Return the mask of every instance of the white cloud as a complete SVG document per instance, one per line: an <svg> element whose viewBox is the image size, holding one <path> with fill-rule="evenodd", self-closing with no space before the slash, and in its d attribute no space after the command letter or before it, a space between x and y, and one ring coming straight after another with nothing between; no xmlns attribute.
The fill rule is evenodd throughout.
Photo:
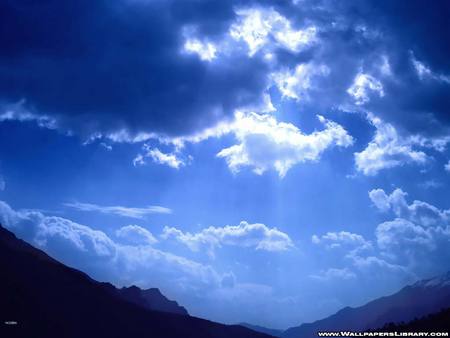
<svg viewBox="0 0 450 338"><path fill-rule="evenodd" d="M378 225L375 233L379 248L385 256L409 266L410 268L422 266L422 269L434 267L436 261L445 261L450 258L450 252L448 249L448 244L450 240L450 209L446 210L442 210L426 202L415 200L411 203L406 201L407 194L400 189L395 189L391 194L387 194L381 189L376 189L369 192L369 196L377 208L384 212L391 212L397 217L393 220L384 222Z"/></svg>
<svg viewBox="0 0 450 338"><path fill-rule="evenodd" d="M148 215L153 214L169 214L173 211L168 208L160 206L149 206L141 208L134 207L116 206L102 206L94 204L77 202L71 203L64 203L65 206L78 210L82 211L97 212L108 214L116 215L126 217L141 219Z"/></svg>
<svg viewBox="0 0 450 338"><path fill-rule="evenodd" d="M391 263L386 260L376 256L367 256L351 255L346 258L350 258L353 266L357 271L361 273L365 273L370 276L371 280L378 277L385 278L386 274L391 274L396 276L400 276L410 278L415 275L408 271L407 267L395 263Z"/></svg>
<svg viewBox="0 0 450 338"><path fill-rule="evenodd" d="M16 103L6 105L4 104L0 105L0 122L10 121L27 122L34 122L40 127L50 129L56 129L57 125L56 120L48 116L36 114L28 110L24 107L26 102L25 100L21 100Z"/></svg>
<svg viewBox="0 0 450 338"><path fill-rule="evenodd" d="M356 169L366 175L371 176L375 175L381 170L400 166L411 162L420 164L424 164L427 160L427 155L422 151L415 150L414 147L418 141L414 138L404 138L399 135L393 125L386 123L379 118L369 113L367 118L376 129L375 136L365 149L361 152L355 154Z"/></svg>
<svg viewBox="0 0 450 338"><path fill-rule="evenodd" d="M127 243L134 245L151 245L157 243L158 241L152 234L151 232L144 228L137 225L127 225L117 230L115 234L120 239L121 239Z"/></svg>
<svg viewBox="0 0 450 338"><path fill-rule="evenodd" d="M289 70L282 71L271 74L273 80L281 93L283 97L291 98L297 100L308 99L308 91L313 88L312 79L319 76L327 76L330 71L328 67L324 65L316 65L312 63L298 64L293 71Z"/></svg>
<svg viewBox="0 0 450 338"><path fill-rule="evenodd" d="M111 145L104 142L101 142L100 145L102 147L108 151L112 151L113 147Z"/></svg>
<svg viewBox="0 0 450 338"><path fill-rule="evenodd" d="M391 76L392 74L392 70L390 65L388 56L387 55L383 55L381 58L381 63L379 68L382 75L387 76Z"/></svg>
<svg viewBox="0 0 450 338"><path fill-rule="evenodd" d="M413 65L420 80L432 79L433 80L443 82L450 84L450 76L449 76L442 74L438 74L432 71L427 65L420 61L416 59L413 53L411 51L411 61Z"/></svg>
<svg viewBox="0 0 450 338"><path fill-rule="evenodd" d="M441 187L443 184L441 182L434 179L430 179L420 183L417 185L424 189L435 189Z"/></svg>
<svg viewBox="0 0 450 338"><path fill-rule="evenodd" d="M385 250L390 249L394 246L398 247L401 251L402 246L405 249L411 246L411 244L416 244L431 247L433 246L433 236L426 229L407 220L399 218L395 219L395 220L382 223L377 227L376 232L377 242L380 249Z"/></svg>
<svg viewBox="0 0 450 338"><path fill-rule="evenodd" d="M215 45L213 43L209 42L203 42L197 39L187 39L184 45L184 49L186 52L193 53L197 54L200 58L201 60L206 61L211 61L216 57L217 49Z"/></svg>
<svg viewBox="0 0 450 338"><path fill-rule="evenodd" d="M323 270L317 274L310 275L309 277L316 280L323 281L335 280L336 279L348 280L356 278L356 274L349 269L347 268L338 269L336 268L329 268L331 269Z"/></svg>
<svg viewBox="0 0 450 338"><path fill-rule="evenodd" d="M271 45L274 41L276 46L280 46L294 52L298 52L312 45L317 42L317 31L316 27L312 26L302 29L297 30L293 28L289 20L282 16L273 9L258 9L253 8L249 9L241 9L236 12L238 16L238 21L230 27L230 36L237 41L242 40L247 44L249 50L248 55L252 56L267 45Z"/></svg>
<svg viewBox="0 0 450 338"><path fill-rule="evenodd" d="M359 275L364 273L371 278L384 278L390 271L404 279L416 279L421 276L440 273L445 270L450 268L450 252L449 248L450 238L450 209L442 210L428 203L416 200L409 204L406 199L407 194L400 189L394 190L391 194L387 194L381 189L375 189L369 192L370 199L381 212L391 212L395 215L394 219L378 224L374 231L375 241L371 242L358 235L343 231L339 232L330 232L322 236L313 235L312 242L317 245L321 245L333 251L334 261L347 265L345 269L349 269ZM324 280L328 278L327 271L323 271L315 277ZM333 276L334 270L328 273Z"/></svg>
<svg viewBox="0 0 450 338"><path fill-rule="evenodd" d="M162 236L163 239L173 238L184 244L193 251L197 251L204 247L208 248L211 255L214 255L214 249L224 246L229 246L252 247L257 250L274 251L284 251L293 247L292 241L287 234L275 228L269 228L265 225L260 223L252 224L242 221L239 225L235 226L215 227L212 226L204 229L201 232L195 233L184 232L173 227L165 227Z"/></svg>
<svg viewBox="0 0 450 338"><path fill-rule="evenodd" d="M333 249L342 248L356 250L358 251L371 248L372 246L370 242L365 239L361 235L345 231L338 232L329 232L322 236L314 235L312 237L312 242L315 244L319 244L324 246L329 249Z"/></svg>
<svg viewBox="0 0 450 338"><path fill-rule="evenodd" d="M450 224L450 209L446 210L442 210L426 202L415 200L409 205L406 200L407 194L400 189L395 189L390 195L386 194L384 190L380 189L375 189L369 192L369 197L377 208L384 212L393 211L394 215L424 226L438 226L444 224Z"/></svg>
<svg viewBox="0 0 450 338"><path fill-rule="evenodd" d="M146 144L144 144L143 149L145 151L144 154L138 154L133 161L134 166L141 165L145 165L145 158L150 158L153 162L159 164L166 165L172 168L178 169L181 167L186 165L186 163L183 159L179 158L177 154L173 153L165 153L161 152L158 148L152 148Z"/></svg>
<svg viewBox="0 0 450 338"><path fill-rule="evenodd" d="M444 167L447 172L450 172L450 159Z"/></svg>
<svg viewBox="0 0 450 338"><path fill-rule="evenodd" d="M17 211L11 208L7 203L0 201L0 223L27 241L42 248L56 256L60 255L63 262L66 257L79 263L78 268L95 265L100 266L108 266L108 273L112 274L114 279L120 283L129 284L139 282L144 274L147 278L143 284L147 287L152 286L158 286L152 283L162 284L166 287L170 284L175 288L191 288L202 292L209 288L216 288L221 286L222 275L218 273L211 267L165 251L159 250L149 245L134 245L122 244L114 241L103 232L61 217L47 216L37 211L21 210ZM128 226L118 234L128 236L138 228ZM139 230L140 235L144 233ZM94 273L98 270L94 269Z"/></svg>
<svg viewBox="0 0 450 338"><path fill-rule="evenodd" d="M325 126L324 130L314 132L310 134L303 134L295 125L288 123L278 122L273 116L252 113L248 114L237 113L235 123L232 130L239 143L219 152L217 156L225 159L231 171L237 173L243 167L248 166L253 167L253 171L259 175L270 169L275 169L282 178L293 165L309 161L317 161L326 149L335 146L348 147L353 143L353 139L342 126L334 122L318 116L321 123Z"/></svg>
<svg viewBox="0 0 450 338"><path fill-rule="evenodd" d="M368 74L362 73L358 73L354 80L352 86L347 89L347 93L353 97L357 105L361 105L369 102L370 100L369 93L372 92L376 93L380 97L384 97L384 91L381 82L372 76Z"/></svg>

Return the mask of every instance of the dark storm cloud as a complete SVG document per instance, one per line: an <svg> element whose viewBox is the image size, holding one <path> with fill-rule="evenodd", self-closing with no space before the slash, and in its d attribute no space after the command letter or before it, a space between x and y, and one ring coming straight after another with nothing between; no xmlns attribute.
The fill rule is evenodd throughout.
<svg viewBox="0 0 450 338"><path fill-rule="evenodd" d="M184 41L181 29L186 25L194 25L199 33L217 34L227 28L226 24L234 15L231 8L214 1L166 1L69 1L47 0L38 2L28 1L3 1L0 5L0 102L9 103L24 99L28 108L37 112L55 117L60 126L88 134L96 131L107 132L125 128L132 132L147 131L165 134L184 134L211 124L231 114L234 108L256 101L266 84L264 65L255 58L249 60L244 54L223 59L213 66L199 60L198 56L181 54Z"/></svg>
<svg viewBox="0 0 450 338"><path fill-rule="evenodd" d="M450 83L439 78L441 76L450 78L450 22L450 1L376 1L338 2L325 0L320 3L312 2L308 12L306 2L300 2L300 11L284 11L291 20L300 22L305 20L305 16L314 22L320 29L321 47L312 58L316 61L326 64L331 71L329 76L320 80L318 84L320 100L312 100L312 105L325 110L331 107L350 106L352 99L346 92L356 75L360 72L372 75L382 83L385 96L372 95L364 108L395 124L399 129L408 132L436 135L448 134L450 126ZM431 71L431 75L420 77L413 63L413 59L419 61ZM381 68L383 56L389 62L391 75L383 74Z"/></svg>
<svg viewBox="0 0 450 338"><path fill-rule="evenodd" d="M450 2L444 0L428 2L419 0L411 1L374 1L354 9L355 16L366 18L368 25L377 29L382 32L386 53L389 57L394 78L390 81L385 81L386 98L376 103L372 108L387 118L415 132L422 131L426 133L441 132L447 132L450 124L450 83L438 79L439 75L450 76L450 23L448 19L450 15ZM422 63L431 70L436 78L431 76L420 78L412 62L413 57Z"/></svg>
<svg viewBox="0 0 450 338"><path fill-rule="evenodd" d="M447 133L450 125L450 84L439 79L439 75L450 76L450 31L449 27L450 5L449 1L360 1L354 2L325 0L321 1L207 1L195 0L173 1L148 0L88 1L65 1L47 0L39 1L3 1L0 6L0 103L12 104L24 98L27 109L56 118L59 127L88 135L97 132L107 133L126 128L130 133L153 132L168 135L190 134L232 116L234 109L259 101L269 81L269 73L288 68L294 69L297 64L306 62L329 67L329 75L314 77L308 100L299 102L299 112L327 114L335 109L354 110L364 108L394 124L401 130L432 135ZM233 45L212 62L201 61L197 55L182 53L186 28L197 38L219 43L227 38L227 32L236 19L235 9L242 7L272 8L290 20L293 30L315 25L319 42L307 49L298 52L273 46L271 51L277 56L275 64L264 63L261 52L249 57L245 51ZM384 97L369 91L370 101L356 108L353 98L346 92L359 72L371 75L383 84ZM420 78L412 62L414 57L433 72L434 76ZM391 75L383 74L380 67L384 56L389 62Z"/></svg>

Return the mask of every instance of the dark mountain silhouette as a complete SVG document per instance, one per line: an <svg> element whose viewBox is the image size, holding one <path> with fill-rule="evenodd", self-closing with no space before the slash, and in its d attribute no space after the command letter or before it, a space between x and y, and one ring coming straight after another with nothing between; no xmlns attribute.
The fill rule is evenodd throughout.
<svg viewBox="0 0 450 338"><path fill-rule="evenodd" d="M408 323L400 323L398 324L392 323L387 324L382 328L375 331L395 332L393 331L402 332L450 332L450 307L437 313L431 314L427 316L411 321Z"/></svg>
<svg viewBox="0 0 450 338"><path fill-rule="evenodd" d="M355 308L347 307L342 309L335 314L324 319L294 327L287 330L283 333L281 337L286 338L300 338L317 337L317 331L336 330L365 330L380 327L390 322L406 322L425 315L439 311L450 306L450 271L447 274L427 280L420 281L412 285L405 287L398 292L389 296L379 298L368 303L363 306Z"/></svg>
<svg viewBox="0 0 450 338"><path fill-rule="evenodd" d="M260 326L247 323L246 324L245 322L237 324L243 326L255 331L263 333L268 334L275 337L280 337L283 332L283 330L272 329Z"/></svg>
<svg viewBox="0 0 450 338"><path fill-rule="evenodd" d="M153 288L143 290L134 285L130 287L124 287L117 290L118 295L124 299L148 309L158 311L173 313L183 315L189 315L186 309L178 304L176 301L169 300L161 293L159 289Z"/></svg>
<svg viewBox="0 0 450 338"><path fill-rule="evenodd" d="M112 338L134 337L169 338L264 338L269 336L237 325L229 326L189 316L149 310L147 306L143 306L126 300L115 293L113 285L106 283L99 283L80 271L68 267L51 258L43 252L18 239L10 232L0 226L0 337L16 337L77 338L81 337Z"/></svg>

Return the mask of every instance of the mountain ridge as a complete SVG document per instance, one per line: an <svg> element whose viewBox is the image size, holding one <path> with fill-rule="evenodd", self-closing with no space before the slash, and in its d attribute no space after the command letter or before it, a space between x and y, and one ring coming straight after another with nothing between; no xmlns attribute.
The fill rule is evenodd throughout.
<svg viewBox="0 0 450 338"><path fill-rule="evenodd" d="M266 338L271 337L237 325L226 325L190 316L152 310L121 298L111 293L111 284L97 282L84 273L60 263L42 251L19 239L11 232L0 226L0 267L2 274L0 281L0 337L58 337L75 338L82 337L117 338L121 337L184 338Z"/></svg>
<svg viewBox="0 0 450 338"><path fill-rule="evenodd" d="M348 330L361 331L381 327L387 323L392 322L404 322L433 313L442 309L450 306L450 271L442 275L419 281L411 285L405 286L396 293L378 298L358 307L346 307L341 309L334 314L325 318L309 323L305 323L295 327L291 327L282 333L281 338L303 338L316 337L317 331L336 330Z"/></svg>

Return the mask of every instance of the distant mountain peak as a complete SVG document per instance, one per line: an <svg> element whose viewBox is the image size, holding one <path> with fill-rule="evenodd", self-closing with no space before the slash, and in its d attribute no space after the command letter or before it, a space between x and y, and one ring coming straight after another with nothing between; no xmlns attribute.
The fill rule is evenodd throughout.
<svg viewBox="0 0 450 338"><path fill-rule="evenodd" d="M176 301L170 300L162 294L160 290L157 288L142 289L134 285L129 286L131 287L123 287L117 290L118 294L124 299L133 303L144 307L148 309L153 310L173 313L187 316L189 315L187 311L184 307L179 305Z"/></svg>
<svg viewBox="0 0 450 338"><path fill-rule="evenodd" d="M436 312L444 308L450 307L450 271L442 275L419 281L403 288L399 291L391 295L378 298L364 305L355 308L349 307L345 307L328 317L311 323L306 323L296 327L291 328L283 332L282 338L308 338L317 337L316 333L319 331L334 330L360 330L375 329L381 327L387 323L397 323L404 322Z"/></svg>
<svg viewBox="0 0 450 338"><path fill-rule="evenodd" d="M449 271L444 274L427 279L423 280L421 280L412 285L412 287L449 287L450 285L450 271Z"/></svg>

